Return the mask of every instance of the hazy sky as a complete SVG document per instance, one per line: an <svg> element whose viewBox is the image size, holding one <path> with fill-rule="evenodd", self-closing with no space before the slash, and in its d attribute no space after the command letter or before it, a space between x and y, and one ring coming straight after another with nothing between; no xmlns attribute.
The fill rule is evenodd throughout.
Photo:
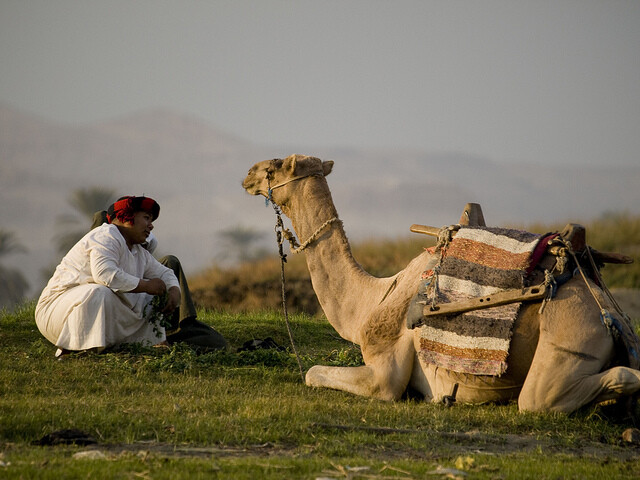
<svg viewBox="0 0 640 480"><path fill-rule="evenodd" d="M291 0L175 0L0 0L0 102L62 122L85 123L123 115L148 107L163 106L199 116L212 125L256 143L309 147L301 153L314 154L313 147L385 147L477 154L502 162L568 163L574 165L637 165L640 148L640 1L540 0L525 1Z"/></svg>

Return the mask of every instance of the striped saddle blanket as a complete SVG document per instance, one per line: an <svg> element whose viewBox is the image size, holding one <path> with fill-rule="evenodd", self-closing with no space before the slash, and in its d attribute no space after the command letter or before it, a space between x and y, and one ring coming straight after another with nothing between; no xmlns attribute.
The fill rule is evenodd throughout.
<svg viewBox="0 0 640 480"><path fill-rule="evenodd" d="M526 275L533 269L543 250L537 247L544 236L510 229L479 227L461 227L451 241L439 250L440 260L435 267L423 273L423 280L419 291L430 304L452 303L494 294L501 291L524 288ZM499 376L506 371L512 328L519 311L520 302L458 314L429 317L428 322L420 327L420 356L424 361L453 371L478 375Z"/></svg>

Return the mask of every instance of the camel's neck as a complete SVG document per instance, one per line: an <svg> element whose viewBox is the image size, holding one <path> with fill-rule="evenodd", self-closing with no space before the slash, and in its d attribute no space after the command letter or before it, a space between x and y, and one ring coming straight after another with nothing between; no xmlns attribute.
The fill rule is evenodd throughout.
<svg viewBox="0 0 640 480"><path fill-rule="evenodd" d="M325 227L319 237L304 250L314 290L329 322L343 338L358 343L361 327L359 323L368 317L366 310L374 306L373 302L362 301L366 297L381 299L392 281L385 279L379 279L367 274L354 259L341 222L337 221ZM283 212L289 217L301 243L305 242L327 221L338 216L325 179L316 177L308 180L298 186L301 192L293 196L289 204L283 206Z"/></svg>

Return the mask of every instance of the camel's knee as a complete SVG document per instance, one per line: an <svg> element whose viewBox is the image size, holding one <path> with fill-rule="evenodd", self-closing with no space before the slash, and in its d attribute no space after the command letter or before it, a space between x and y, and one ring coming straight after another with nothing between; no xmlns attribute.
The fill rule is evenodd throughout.
<svg viewBox="0 0 640 480"><path fill-rule="evenodd" d="M518 398L518 406L520 411L529 411L534 412L549 411L569 413L593 401L602 390L600 375L589 375L557 374L553 376L546 376L542 375L532 376L531 371L525 382Z"/></svg>
<svg viewBox="0 0 640 480"><path fill-rule="evenodd" d="M536 389L528 389L526 383L518 398L518 406L520 411L570 413L594 401L604 390L600 375L592 375L577 379L563 378L556 381L538 385Z"/></svg>
<svg viewBox="0 0 640 480"><path fill-rule="evenodd" d="M518 399L518 409L523 412L548 412L571 413L589 402L581 399L567 396L561 397L548 396L542 397L536 397L524 394L521 393Z"/></svg>
<svg viewBox="0 0 640 480"><path fill-rule="evenodd" d="M411 365L403 365L393 364L391 365L383 364L381 365L373 365L371 369L372 373L372 387L374 391L374 397L386 401L395 401L400 400L406 391L410 381L412 372Z"/></svg>
<svg viewBox="0 0 640 480"><path fill-rule="evenodd" d="M396 401L401 399L403 394L406 390L406 385L402 386L393 384L389 382L385 383L377 383L375 386L373 395L374 397L384 401Z"/></svg>
<svg viewBox="0 0 640 480"><path fill-rule="evenodd" d="M519 411L526 412L536 412L545 411L549 410L549 404L541 398L536 397L525 392L521 392L518 398L518 407Z"/></svg>

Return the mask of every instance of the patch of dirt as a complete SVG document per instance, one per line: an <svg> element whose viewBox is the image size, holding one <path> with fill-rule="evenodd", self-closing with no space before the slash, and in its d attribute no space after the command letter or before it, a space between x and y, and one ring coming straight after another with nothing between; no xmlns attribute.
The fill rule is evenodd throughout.
<svg viewBox="0 0 640 480"><path fill-rule="evenodd" d="M492 435L477 431L461 432L433 432L420 430L366 427L348 427L333 425L317 425L322 428L345 430L364 430L380 434L391 434L400 433L428 435L434 439L433 444L439 447L429 452L419 452L418 457L435 459L473 453L492 455L506 455L516 453L528 453L538 450L547 451L551 453L559 453L570 454L578 457L613 458L624 460L637 458L640 451L640 442L624 442L621 437L619 445L614 445L593 441L578 441L572 446L562 445L556 440L551 437L541 437L530 435L506 434ZM407 457L412 455L404 449L390 450L386 448L382 453L383 458ZM376 457L382 455L378 449L373 453Z"/></svg>
<svg viewBox="0 0 640 480"><path fill-rule="evenodd" d="M203 458L218 457L269 457L274 456L293 457L296 453L298 449L279 446L275 446L269 443L261 445L254 445L238 447L228 446L208 446L178 445L166 443L152 442L138 442L130 444L105 444L95 445L87 450L97 450L114 455L125 453L132 453L142 456L151 454L166 457L180 458L187 457Z"/></svg>
<svg viewBox="0 0 640 480"><path fill-rule="evenodd" d="M410 448L390 448L389 446L372 448L364 446L352 453L379 460L412 459L434 460L472 454L489 455L504 455L542 451L551 454L563 454L587 458L613 458L623 461L637 459L640 454L640 443L628 443L621 441L616 445L594 441L584 441L576 440L574 444L569 446L550 437L541 438L536 436L511 434L491 435L476 431L464 432L429 432L417 430L365 427L364 429L380 435L397 434L415 434L428 435L433 437L435 447L427 451ZM239 446L210 446L178 445L154 442L138 442L131 444L98 444L87 447L87 451L96 450L108 455L116 456L127 453L142 456L154 455L175 458L193 457L198 458L225 457L289 457L313 455L313 446L296 447L270 444ZM352 430L348 426L316 425L314 429L333 429Z"/></svg>

